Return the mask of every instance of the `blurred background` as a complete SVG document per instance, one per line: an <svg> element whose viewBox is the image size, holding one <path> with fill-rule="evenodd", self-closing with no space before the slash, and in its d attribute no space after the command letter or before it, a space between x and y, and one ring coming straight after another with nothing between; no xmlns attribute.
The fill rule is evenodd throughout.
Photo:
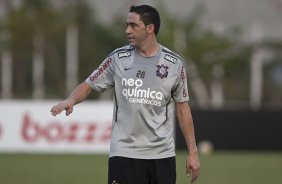
<svg viewBox="0 0 282 184"><path fill-rule="evenodd" d="M86 79L111 51L127 44L125 22L129 7L134 4L147 4L155 6L159 11L162 19L161 28L158 39L161 44L180 54L185 62L188 73L188 84L190 91L190 103L194 119L198 146L208 155L203 158L203 178L198 183L282 183L277 174L282 164L281 154L282 146L282 12L282 0L173 0L101 0L0 0L0 147L0 160L10 166L0 164L0 182L9 183L18 183L10 173L20 174L25 172L25 176L33 172L23 168L15 171L12 162L18 164L34 153L57 152L68 153L68 146L74 146L69 152L79 152L79 143L72 141L83 132L88 139L83 138L85 146L97 146L93 136L96 129L101 129L103 141L98 144L98 153L108 151L101 144L108 144L109 127L100 126L105 122L110 125L112 106L108 104L112 97L112 92L108 91L102 94L92 93L87 101L98 109L103 106L108 113L108 119L79 119L83 116L90 116L80 111L73 119L64 117L54 118L50 117L49 110L53 105L67 96L73 88ZM181 159L185 159L182 152L185 146L179 127L176 125L176 143ZM246 180L240 180L229 173L233 172L238 174L244 167L247 173L254 169L258 175L241 176ZM54 173L53 180L48 177L40 183L61 183L66 180L70 183L80 183L75 179L69 181L65 178L59 182L55 179L62 176ZM79 123L69 127L64 124L74 121L87 121L87 128L78 133L77 128ZM272 174L266 175L264 170L258 171L257 162L263 162L263 158ZM56 163L69 163L65 159L74 160L78 155L74 158L69 156L57 158ZM27 184L39 182L31 177L18 177ZM227 172L225 181L215 175L224 170ZM90 157L84 164L90 163L95 156L90 155L78 158ZM93 183L91 171L85 183ZM88 150L83 148L88 153L97 153L97 148ZM66 142L64 137L67 130L70 135ZM94 171L96 166L91 165L88 169ZM41 156L44 161L53 158ZM184 183L185 179L180 178L178 183ZM34 160L42 158L36 154ZM92 111L92 116L100 115ZM246 166L235 165L240 162ZM251 164L250 159L257 157ZM28 151L29 155L20 155ZM76 176L81 173L75 170ZM104 176L101 181L106 181ZM45 167L39 164L39 168ZM231 167L229 163L234 163Z"/></svg>
<svg viewBox="0 0 282 184"><path fill-rule="evenodd" d="M223 0L179 0L172 2L168 0L158 1L120 0L116 1L64 0L0 0L1 59L1 99L53 99L64 98L71 89L86 78L113 49L128 44L124 33L126 16L130 5L146 3L156 6L160 10L162 21L159 42L174 51L178 52L188 64L191 102L195 106L205 109L209 108L218 109L226 108L281 109L282 103L282 64L281 60L282 18L282 0L237 0L236 2ZM103 98L97 94L90 97L94 99Z"/></svg>

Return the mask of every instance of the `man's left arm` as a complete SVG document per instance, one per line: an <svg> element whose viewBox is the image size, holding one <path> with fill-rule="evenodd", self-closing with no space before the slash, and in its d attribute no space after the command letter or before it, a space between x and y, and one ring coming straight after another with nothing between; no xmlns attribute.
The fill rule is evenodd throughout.
<svg viewBox="0 0 282 184"><path fill-rule="evenodd" d="M200 162L198 156L197 148L195 138L195 134L193 121L191 111L188 102L176 102L176 115L181 129L185 139L188 149L188 153L189 153L186 160L186 172L187 176L191 176L189 175L192 174L191 182L193 183L198 177L200 173Z"/></svg>

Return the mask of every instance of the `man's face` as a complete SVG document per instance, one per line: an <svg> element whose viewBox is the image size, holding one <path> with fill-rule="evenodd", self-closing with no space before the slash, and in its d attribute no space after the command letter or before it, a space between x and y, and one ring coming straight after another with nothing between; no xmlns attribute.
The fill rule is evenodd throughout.
<svg viewBox="0 0 282 184"><path fill-rule="evenodd" d="M147 33L145 24L140 20L140 15L137 14L133 12L130 12L128 15L127 20L125 33L127 34L128 40L130 45L136 47L140 46L140 45L147 37Z"/></svg>

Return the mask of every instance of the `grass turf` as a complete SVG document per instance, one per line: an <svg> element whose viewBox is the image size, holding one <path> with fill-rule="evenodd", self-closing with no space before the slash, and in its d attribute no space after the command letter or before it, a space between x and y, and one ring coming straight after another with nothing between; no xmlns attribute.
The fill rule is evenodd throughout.
<svg viewBox="0 0 282 184"><path fill-rule="evenodd" d="M107 180L107 155L54 155L32 154L0 154L0 183L3 184L84 184L106 184ZM282 152L265 152L216 152L206 156L200 155L201 165L201 175L196 184L275 184L282 183L281 171L282 171ZM190 178L186 178L185 173L185 153L181 151L177 151L177 184L181 184L190 183Z"/></svg>

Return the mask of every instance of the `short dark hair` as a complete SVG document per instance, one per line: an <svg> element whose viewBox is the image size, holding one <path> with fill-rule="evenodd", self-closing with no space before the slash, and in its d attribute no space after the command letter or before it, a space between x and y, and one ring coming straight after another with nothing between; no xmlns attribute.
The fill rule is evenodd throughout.
<svg viewBox="0 0 282 184"><path fill-rule="evenodd" d="M160 27L160 21L161 23L160 17L158 11L154 8L148 5L142 5L138 6L131 6L130 11L128 12L133 12L140 15L140 19L142 20L145 25L146 26L150 24L153 24L154 26L154 31L155 35L157 35L159 31Z"/></svg>

